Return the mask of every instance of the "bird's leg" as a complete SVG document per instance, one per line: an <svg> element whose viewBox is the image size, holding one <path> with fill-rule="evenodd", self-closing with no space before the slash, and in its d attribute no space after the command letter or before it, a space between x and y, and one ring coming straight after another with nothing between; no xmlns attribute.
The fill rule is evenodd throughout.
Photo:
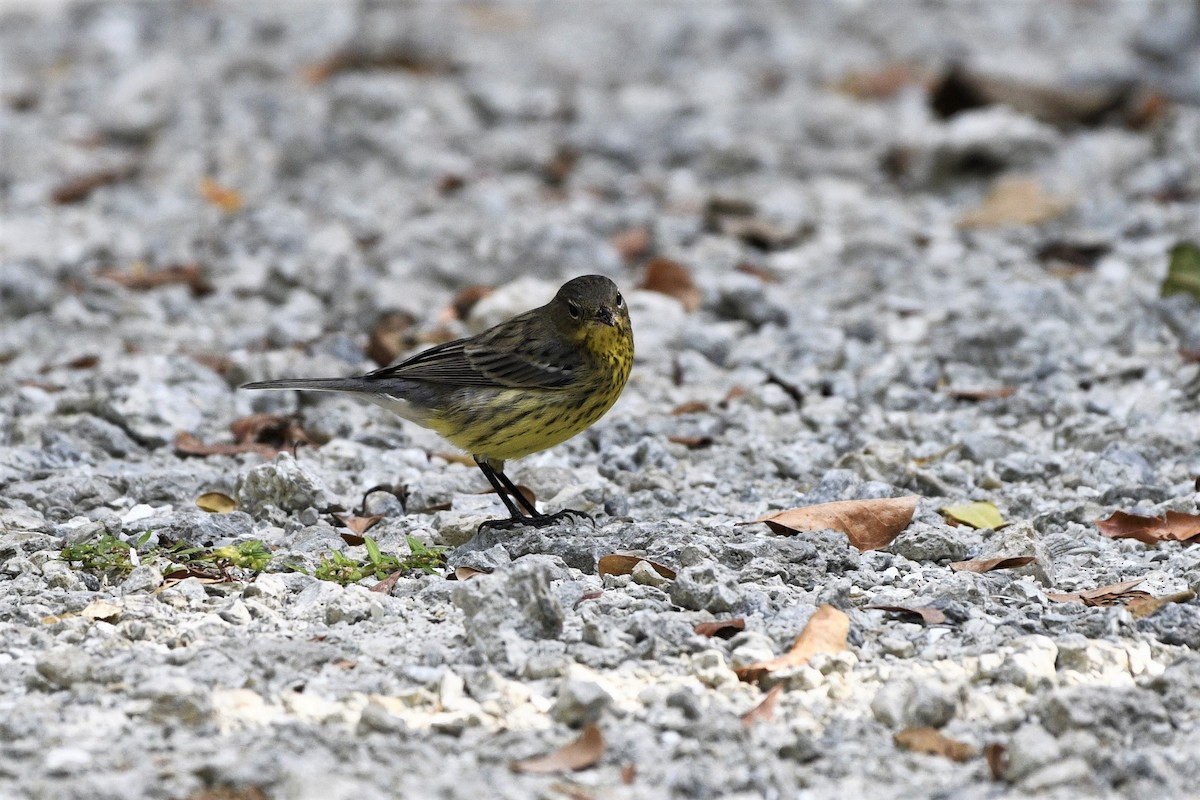
<svg viewBox="0 0 1200 800"><path fill-rule="evenodd" d="M476 463L505 504L511 515L509 519L491 520L485 521L480 527L504 529L520 526L542 527L566 518L581 517L592 521L591 517L583 512L568 509L552 514L545 514L538 511L532 502L521 493L502 470L495 468L481 458L476 458ZM523 516L510 498L510 496L528 512L528 516Z"/></svg>
<svg viewBox="0 0 1200 800"><path fill-rule="evenodd" d="M498 478L496 472L489 464L477 457L475 461L493 488L503 501L510 514L510 523L522 521L524 518L520 511L509 497L505 487ZM503 519L488 522L503 523Z"/></svg>

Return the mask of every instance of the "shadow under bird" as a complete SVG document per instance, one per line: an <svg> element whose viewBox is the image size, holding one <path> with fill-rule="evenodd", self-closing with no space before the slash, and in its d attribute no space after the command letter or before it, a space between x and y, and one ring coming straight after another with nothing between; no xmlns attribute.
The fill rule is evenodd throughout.
<svg viewBox="0 0 1200 800"><path fill-rule="evenodd" d="M508 509L511 518L484 522L484 526L545 525L578 511L567 510L551 515L539 512L504 473L504 462L547 449L582 432L602 417L616 401L627 382L633 363L634 345L628 308L617 286L605 276L587 275L567 281L548 304L523 313L480 334L434 346L398 364L355 377L281 379L244 384L243 389L286 389L341 392L356 395L386 408L411 421L435 431L452 444L470 454Z"/></svg>

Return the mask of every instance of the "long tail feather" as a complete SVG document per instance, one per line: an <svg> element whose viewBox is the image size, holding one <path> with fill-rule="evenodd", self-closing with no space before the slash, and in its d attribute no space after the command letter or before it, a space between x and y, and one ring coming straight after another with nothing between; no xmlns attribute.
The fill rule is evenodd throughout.
<svg viewBox="0 0 1200 800"><path fill-rule="evenodd" d="M362 378L350 377L352 378L304 379L283 379L255 382L242 385L241 389L277 389L327 391L360 392L371 392L372 390Z"/></svg>

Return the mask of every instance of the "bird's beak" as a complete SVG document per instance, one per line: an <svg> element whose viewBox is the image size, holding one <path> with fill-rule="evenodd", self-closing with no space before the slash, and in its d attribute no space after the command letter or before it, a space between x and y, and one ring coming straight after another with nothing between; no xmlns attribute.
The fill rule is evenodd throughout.
<svg viewBox="0 0 1200 800"><path fill-rule="evenodd" d="M616 327L616 320L614 315L612 309L602 306L598 311L595 318L600 322L609 326Z"/></svg>

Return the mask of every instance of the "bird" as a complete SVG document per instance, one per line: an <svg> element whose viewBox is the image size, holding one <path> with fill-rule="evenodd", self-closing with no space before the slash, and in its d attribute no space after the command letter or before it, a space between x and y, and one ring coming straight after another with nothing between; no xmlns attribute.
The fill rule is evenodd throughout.
<svg viewBox="0 0 1200 800"><path fill-rule="evenodd" d="M560 444L592 426L612 407L625 387L633 366L634 342L628 307L615 282L602 275L584 275L565 282L549 303L520 314L481 333L431 347L399 363L359 376L340 378L289 378L243 384L243 390L308 390L346 393L368 400L436 433L470 455L508 510L509 518L484 521L480 528L543 527L571 515L588 516L572 509L546 515L521 493L504 472L505 463Z"/></svg>

